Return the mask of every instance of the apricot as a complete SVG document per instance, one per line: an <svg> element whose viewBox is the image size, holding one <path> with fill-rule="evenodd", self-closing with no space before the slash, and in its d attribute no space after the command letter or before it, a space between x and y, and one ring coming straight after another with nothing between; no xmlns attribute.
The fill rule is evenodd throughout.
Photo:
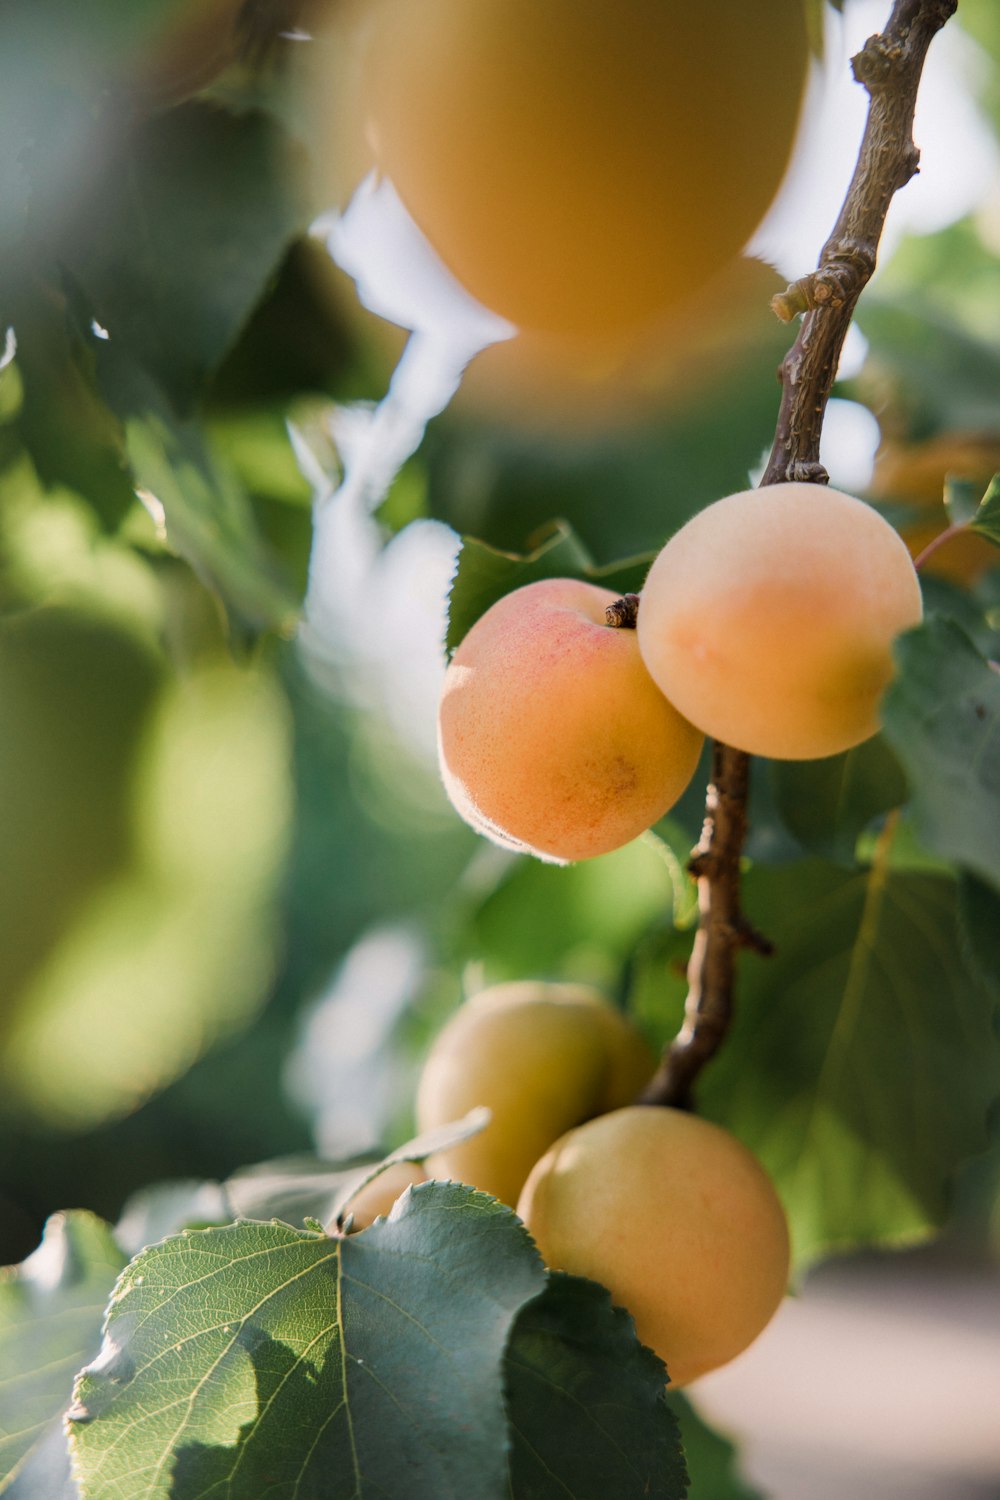
<svg viewBox="0 0 1000 1500"><path fill-rule="evenodd" d="M430 1158L431 1174L466 1182L513 1206L533 1164L564 1131L592 1116L631 1102L651 1076L656 1062L644 1040L624 1016L608 1005L595 990L577 985L530 981L496 985L465 1002L436 1037L421 1076L416 1101L417 1127L422 1132L462 1117L474 1106L485 1105L492 1111L491 1123L478 1135Z"/></svg>
<svg viewBox="0 0 1000 1500"><path fill-rule="evenodd" d="M613 851L650 827L679 798L695 771L703 736L681 717L655 686L640 658L635 630L608 626L604 610L617 598L611 591L568 578L531 583L501 598L472 627L453 656L445 676L438 721L440 765L447 794L465 821L495 842L561 863Z"/></svg>
<svg viewBox="0 0 1000 1500"><path fill-rule="evenodd" d="M517 1207L548 1266L602 1282L634 1318L638 1337L664 1360L673 1385L682 1386L737 1356L763 1330L784 1297L789 1273L789 1238L785 1215L770 1179L751 1153L726 1130L695 1116L665 1107L631 1107L612 1112L566 1133L533 1168Z"/></svg>
<svg viewBox="0 0 1000 1500"><path fill-rule="evenodd" d="M387 1216L398 1199L408 1187L426 1181L428 1176L419 1162L397 1162L388 1167L357 1193L345 1207L344 1216L352 1219L351 1230L357 1232L368 1227L379 1217Z"/></svg>
<svg viewBox="0 0 1000 1500"><path fill-rule="evenodd" d="M637 630L639 649L651 676L675 706L704 732L748 753L782 759L815 759L846 750L877 732L881 694L892 676L892 643L897 635L921 621L921 591L907 548L897 533L868 505L841 492L813 485L787 483L732 495L707 507L676 533L656 558L642 591Z"/></svg>
<svg viewBox="0 0 1000 1500"><path fill-rule="evenodd" d="M744 246L769 206L786 168L797 124L808 56L801 0L774 0L752 7L739 0L704 0L696 7L666 0L590 0L363 0L354 7L359 25L340 55L361 54L354 88L339 89L341 129L330 131L335 158L357 112L364 120L371 153L442 260L474 297L520 327L599 337L647 324L703 285Z"/></svg>

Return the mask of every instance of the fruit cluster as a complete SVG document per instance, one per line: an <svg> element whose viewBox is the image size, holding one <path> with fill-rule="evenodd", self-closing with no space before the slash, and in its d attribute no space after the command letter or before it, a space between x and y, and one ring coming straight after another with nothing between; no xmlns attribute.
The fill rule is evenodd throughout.
<svg viewBox="0 0 1000 1500"><path fill-rule="evenodd" d="M638 603L635 629L623 628L613 593L588 583L559 578L528 585L502 598L479 619L457 649L447 670L439 711L440 764L448 796L466 821L495 842L562 863L614 850L644 831L675 803L693 775L705 734L752 754L781 759L813 759L844 751L877 732L879 700L892 675L892 642L921 619L919 583L905 545L891 526L868 505L839 491L787 482L730 496L705 508L675 534L653 563Z"/></svg>
<svg viewBox="0 0 1000 1500"><path fill-rule="evenodd" d="M672 1384L681 1386L738 1355L763 1329L784 1297L789 1271L789 1240L784 1212L767 1174L739 1141L717 1125L675 1109L635 1106L633 1101L653 1072L654 1058L638 1032L592 990L576 985L529 982L495 986L466 1002L436 1038L422 1074L417 1099L418 1129L433 1130L484 1104L492 1118L482 1133L428 1159L430 1176L464 1181L517 1208L549 1266L600 1281L635 1319L638 1336L664 1359ZM393 1166L351 1203L355 1229L365 1227L419 1176L417 1168Z"/></svg>

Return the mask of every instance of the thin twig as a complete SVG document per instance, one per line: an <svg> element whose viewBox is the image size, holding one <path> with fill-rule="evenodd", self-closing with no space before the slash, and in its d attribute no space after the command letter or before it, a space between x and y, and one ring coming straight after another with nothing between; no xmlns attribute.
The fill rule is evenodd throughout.
<svg viewBox="0 0 1000 1500"><path fill-rule="evenodd" d="M896 0L885 32L870 38L852 61L854 75L870 94L869 112L855 172L837 222L822 251L818 269L795 283L771 305L787 321L804 312L797 338L779 369L782 395L773 447L761 485L793 480L824 484L829 480L819 458L823 421L845 338L858 298L875 269L878 246L891 198L918 170L919 153L912 139L912 122L919 83L929 43L957 8L957 0ZM736 957L743 946L767 953L768 943L749 926L740 906L740 859L747 829L748 755L716 742L702 835L692 857L691 871L697 876L700 922L687 972L688 992L684 1023L639 1102L691 1108L695 1079L723 1042L732 1018Z"/></svg>

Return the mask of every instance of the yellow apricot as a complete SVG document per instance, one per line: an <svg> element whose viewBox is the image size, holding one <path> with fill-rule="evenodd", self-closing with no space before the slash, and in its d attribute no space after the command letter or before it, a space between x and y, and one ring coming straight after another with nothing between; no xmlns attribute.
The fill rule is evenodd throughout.
<svg viewBox="0 0 1000 1500"><path fill-rule="evenodd" d="M655 560L642 591L637 632L639 647L650 674L669 699L705 733L749 753L781 759L807 759L833 755L861 742L878 730L880 698L893 673L891 644L899 633L919 623L922 611L920 587L905 545L893 528L867 504L836 490L799 483L786 483L732 495L705 508L674 535Z"/></svg>
<svg viewBox="0 0 1000 1500"><path fill-rule="evenodd" d="M599 1280L634 1318L638 1337L664 1360L673 1386L684 1385L735 1357L763 1330L784 1297L789 1271L789 1240L785 1215L769 1177L751 1153L727 1131L694 1115L660 1107L631 1107L610 1113L568 1132L533 1168L517 1206L548 1267Z"/></svg>
<svg viewBox="0 0 1000 1500"><path fill-rule="evenodd" d="M456 650L445 676L438 721L441 772L450 800L466 821L495 842L557 862L578 860L615 850L648 829L681 796L697 765L703 738L665 699L642 664L634 630L608 626L604 610L616 597L611 591L568 578L531 583L501 598L476 623Z"/></svg>
<svg viewBox="0 0 1000 1500"><path fill-rule="evenodd" d="M356 1232L368 1227L379 1217L387 1216L397 1200L408 1187L428 1180L422 1165L417 1162L397 1162L388 1167L357 1193L345 1207L344 1216L352 1219L351 1230Z"/></svg>
<svg viewBox="0 0 1000 1500"><path fill-rule="evenodd" d="M434 1176L464 1181L513 1206L533 1164L564 1131L594 1115L631 1102L651 1076L656 1062L644 1040L623 1015L606 1004L598 993L584 986L531 981L497 985L468 1000L437 1036L421 1076L416 1101L417 1126L420 1133L459 1118L476 1106L486 1105L493 1115L490 1124L478 1135L432 1157L427 1165Z"/></svg>
<svg viewBox="0 0 1000 1500"><path fill-rule="evenodd" d="M801 0L774 0L751 7L742 0L703 0L693 7L673 0L589 0L363 0L357 4L360 107L347 95L342 109L362 114L373 156L443 261L475 298L522 327L598 336L649 323L707 281L745 244L767 209L785 171L797 121L808 56Z"/></svg>

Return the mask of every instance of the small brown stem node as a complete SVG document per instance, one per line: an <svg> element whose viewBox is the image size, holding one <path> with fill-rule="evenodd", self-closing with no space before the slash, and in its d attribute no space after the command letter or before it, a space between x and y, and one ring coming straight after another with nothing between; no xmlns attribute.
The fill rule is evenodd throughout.
<svg viewBox="0 0 1000 1500"><path fill-rule="evenodd" d="M636 629L637 619L640 601L640 596L634 593L630 593L621 597L605 608L605 618L608 626L619 629Z"/></svg>

